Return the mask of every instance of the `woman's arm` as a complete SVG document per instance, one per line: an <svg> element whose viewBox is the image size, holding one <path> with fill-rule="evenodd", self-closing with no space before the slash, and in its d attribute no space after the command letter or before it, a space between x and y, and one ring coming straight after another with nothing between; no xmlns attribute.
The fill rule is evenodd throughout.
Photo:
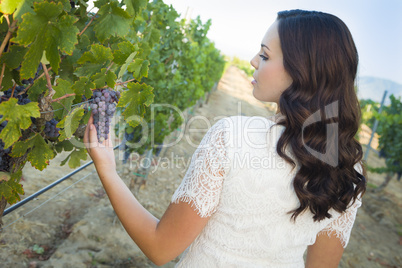
<svg viewBox="0 0 402 268"><path fill-rule="evenodd" d="M114 154L110 134L109 139L100 144L98 142L92 116L91 115L84 137L84 142L87 148L89 154L93 160L99 176L114 209L125 229L130 236L148 258L157 265L162 265L180 255L195 239L207 223L209 217L200 217L192 207L192 203L179 202L176 204L170 204L160 221L145 209L136 199L126 185L117 174Z"/></svg>
<svg viewBox="0 0 402 268"><path fill-rule="evenodd" d="M182 253L195 239L204 227L209 218L201 218L188 203L179 202L178 204L170 204L160 221L145 209L137 200L125 184L120 178L114 170L106 170L101 168L97 168L98 173L106 192L115 211L127 232L134 241L148 258L157 265L162 265L170 261Z"/></svg>
<svg viewBox="0 0 402 268"><path fill-rule="evenodd" d="M336 219L329 224L317 235L315 243L308 247L307 253L306 266L307 268L326 267L338 267L340 261L344 250L348 243L351 233L352 228L356 218L357 210L361 205L361 197L358 197L350 207Z"/></svg>
<svg viewBox="0 0 402 268"><path fill-rule="evenodd" d="M322 234L317 236L315 244L308 247L307 252L306 264L305 268L321 268L323 267L328 268L334 268L338 267L340 261L344 250L340 240L335 236L329 236L325 234Z"/></svg>

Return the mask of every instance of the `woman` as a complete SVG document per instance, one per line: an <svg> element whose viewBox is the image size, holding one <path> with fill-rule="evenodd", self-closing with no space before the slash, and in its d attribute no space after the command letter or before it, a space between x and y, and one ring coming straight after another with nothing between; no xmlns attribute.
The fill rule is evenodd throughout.
<svg viewBox="0 0 402 268"><path fill-rule="evenodd" d="M157 265L161 265L173 259L185 251L177 267L337 267L349 239L357 209L361 204L360 199L365 190L365 172L361 163L362 147L354 138L357 131L360 117L359 105L354 88L358 59L357 52L350 33L345 24L335 16L319 12L293 10L278 13L278 18L265 34L259 53L250 61L255 70L253 95L261 101L276 102L279 108L278 113L271 118L235 116L219 120L207 133L194 154L189 168L171 203L162 218L158 220L141 206L117 174L112 146L109 140L98 147L95 129L90 118L84 140L111 202L126 231L146 255ZM302 257L307 247L307 258L305 264Z"/></svg>

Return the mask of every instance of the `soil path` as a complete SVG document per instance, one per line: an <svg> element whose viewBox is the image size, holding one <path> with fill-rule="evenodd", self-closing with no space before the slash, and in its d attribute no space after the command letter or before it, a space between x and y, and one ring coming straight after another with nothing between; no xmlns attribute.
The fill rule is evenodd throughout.
<svg viewBox="0 0 402 268"><path fill-rule="evenodd" d="M5 228L0 234L0 253L1 267L123 267L156 267L141 252L128 236L115 215L92 166L32 201L3 218ZM173 193L180 183L188 167L188 162L207 129L223 116L239 115L254 116L269 116L274 114L275 106L260 102L253 97L250 81L242 72L230 66L218 84L217 90L209 96L208 103L191 111L192 120L182 132L177 131L169 137L170 141L178 140L177 144L163 150L159 157L155 157L146 184L137 183L133 184L135 168L142 162L134 154L126 165L118 160L118 172L127 184L134 185L133 191L141 203L158 218L162 216L169 203ZM402 267L402 253L401 239L397 232L402 236L402 182L392 180L384 192L380 193L367 192L363 202L363 208L359 210L349 245L345 251L340 267ZM60 167L60 163L67 155L62 153L52 160L46 171L40 172L27 165L23 172L26 197L71 171L67 166ZM385 162L372 152L368 161L371 166L383 166ZM380 185L385 175L368 174L371 186ZM177 259L162 267L174 267ZM122 154L116 150L116 158L121 159ZM195 129L204 129L204 131L192 131Z"/></svg>

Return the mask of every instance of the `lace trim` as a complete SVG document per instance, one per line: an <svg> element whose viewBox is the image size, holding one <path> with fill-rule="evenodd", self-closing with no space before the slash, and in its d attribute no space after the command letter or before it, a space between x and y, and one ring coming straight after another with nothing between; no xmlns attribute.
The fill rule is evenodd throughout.
<svg viewBox="0 0 402 268"><path fill-rule="evenodd" d="M204 137L192 157L190 165L180 185L172 197L171 203L177 203L180 201L188 203L195 207L195 210L200 217L209 217L215 212L218 204L224 178L228 174L229 166L228 168L229 161L226 144L228 140L227 123L225 119L221 119L215 124L211 128Z"/></svg>
<svg viewBox="0 0 402 268"><path fill-rule="evenodd" d="M356 199L355 203L347 209L347 211L341 214L337 219L333 221L322 230L317 235L326 234L330 237L336 236L335 237L340 239L343 248L346 248L347 244L348 244L352 228L357 214L357 210L362 204L360 200Z"/></svg>

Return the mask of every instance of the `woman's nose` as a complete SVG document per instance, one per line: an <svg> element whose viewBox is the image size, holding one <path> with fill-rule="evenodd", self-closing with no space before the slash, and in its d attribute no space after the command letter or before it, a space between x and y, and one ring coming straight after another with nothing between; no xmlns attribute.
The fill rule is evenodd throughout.
<svg viewBox="0 0 402 268"><path fill-rule="evenodd" d="M258 62L256 58L257 58L257 55L255 56L250 60L250 64L256 69L258 68Z"/></svg>

